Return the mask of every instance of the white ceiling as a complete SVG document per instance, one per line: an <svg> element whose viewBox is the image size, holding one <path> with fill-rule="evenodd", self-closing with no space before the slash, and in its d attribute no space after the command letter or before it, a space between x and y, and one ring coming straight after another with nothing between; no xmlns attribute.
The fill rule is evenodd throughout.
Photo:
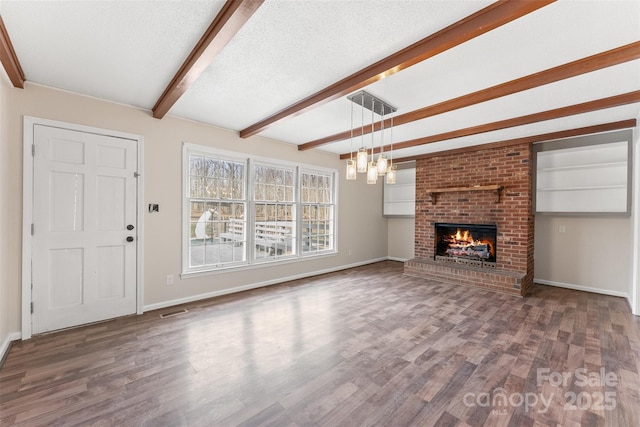
<svg viewBox="0 0 640 427"><path fill-rule="evenodd" d="M407 46L474 13L493 2L481 0L297 0L266 0L171 109L169 114L239 131ZM201 36L222 7L225 1L22 1L0 0L0 11L28 81L145 108L151 109ZM609 50L640 40L640 1L592 1L560 0L364 88L395 106L401 114ZM511 118L640 90L640 60L635 60L396 127L393 132L394 142L399 142ZM640 103L628 105L419 146L395 151L396 158L640 117ZM299 115L277 122L259 135L298 145L349 129L351 104L344 96ZM351 142L346 139L316 148L336 153L351 152Z"/></svg>

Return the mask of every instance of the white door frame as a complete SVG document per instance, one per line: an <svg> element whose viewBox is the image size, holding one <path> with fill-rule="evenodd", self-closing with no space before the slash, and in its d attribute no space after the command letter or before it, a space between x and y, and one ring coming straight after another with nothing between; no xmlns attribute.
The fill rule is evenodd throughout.
<svg viewBox="0 0 640 427"><path fill-rule="evenodd" d="M32 276L32 242L31 227L33 215L33 201L34 169L32 151L32 147L34 143L34 128L35 124L83 132L128 139L136 141L137 145L137 171L139 176L136 182L137 195L136 206L137 233L136 298L136 314L143 314L144 254L144 223L143 196L144 185L143 160L144 136L126 133L29 116L24 116L23 127L23 207L22 230L22 340L29 339L32 335L31 310L32 292L31 288Z"/></svg>

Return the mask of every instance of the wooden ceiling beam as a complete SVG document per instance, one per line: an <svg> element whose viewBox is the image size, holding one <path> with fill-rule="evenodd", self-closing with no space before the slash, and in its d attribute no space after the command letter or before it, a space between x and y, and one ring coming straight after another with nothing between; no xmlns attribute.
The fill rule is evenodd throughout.
<svg viewBox="0 0 640 427"><path fill-rule="evenodd" d="M635 103L640 102L640 90L614 96L532 114L485 124L428 136L384 146L382 150L387 153L390 149L396 150L443 141L456 138L468 136L514 127L590 112ZM357 153L342 153L339 159L346 159ZM379 153L382 149L380 147L374 147L374 153Z"/></svg>
<svg viewBox="0 0 640 427"><path fill-rule="evenodd" d="M640 42L635 42L620 47L552 68L455 98L400 115L393 118L393 125L397 126L452 111L544 85L598 70L640 58ZM301 151L318 147L329 143L348 139L351 135L351 129L339 133L302 144L297 147ZM359 127L353 130L353 137L371 133L371 126L366 126L363 133ZM381 123L377 121L374 125L374 131L380 130ZM391 119L386 119L385 128L391 126Z"/></svg>
<svg viewBox="0 0 640 427"><path fill-rule="evenodd" d="M180 97L187 91L190 86L210 64L216 56L236 34L265 0L227 0L227 1L180 68L152 109L153 117L160 119L164 116Z"/></svg>
<svg viewBox="0 0 640 427"><path fill-rule="evenodd" d="M626 120L596 125L560 131L501 141L494 142L459 148L412 156L408 156L394 159L394 164L399 163L404 163L417 160L446 155L455 155L489 149L506 147L523 143L536 143L558 139L594 134L636 127L637 121L635 118Z"/></svg>
<svg viewBox="0 0 640 427"><path fill-rule="evenodd" d="M24 84L26 80L25 76L12 44L7 30L1 16L0 17L0 61L14 87L19 88L24 88Z"/></svg>
<svg viewBox="0 0 640 427"><path fill-rule="evenodd" d="M272 124L285 118L295 116L371 84L454 47L521 17L554 2L556 0L539 0L533 1L511 0L500 0L483 9L399 51L337 82L240 131L240 138L247 138L267 129Z"/></svg>

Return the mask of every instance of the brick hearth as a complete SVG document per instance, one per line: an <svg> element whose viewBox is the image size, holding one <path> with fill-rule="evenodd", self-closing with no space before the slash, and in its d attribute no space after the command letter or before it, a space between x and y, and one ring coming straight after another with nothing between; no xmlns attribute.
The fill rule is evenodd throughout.
<svg viewBox="0 0 640 427"><path fill-rule="evenodd" d="M527 142L514 146L487 149L457 154L437 155L416 161L415 258L405 263L405 274L453 283L470 285L524 296L533 279L534 218L531 212L532 192L531 146ZM434 261L435 233L434 224L439 222L497 224L497 264L495 269L487 269ZM439 193L433 205L428 189L483 187L481 186L499 185L503 187L500 193L500 201L496 204L496 191L480 191L465 190Z"/></svg>

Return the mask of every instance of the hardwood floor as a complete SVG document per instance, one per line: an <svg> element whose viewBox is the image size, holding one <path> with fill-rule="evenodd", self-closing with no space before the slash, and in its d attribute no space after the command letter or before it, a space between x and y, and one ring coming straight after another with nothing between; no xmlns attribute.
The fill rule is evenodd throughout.
<svg viewBox="0 0 640 427"><path fill-rule="evenodd" d="M531 296L522 298L402 276L402 263L386 262L181 306L190 312L163 319L158 314L176 311L172 308L42 336L14 344L0 371L0 426L23 425L228 426L232 425L313 426L485 426L640 426L640 319L631 315L624 299L538 285L533 287Z"/></svg>

